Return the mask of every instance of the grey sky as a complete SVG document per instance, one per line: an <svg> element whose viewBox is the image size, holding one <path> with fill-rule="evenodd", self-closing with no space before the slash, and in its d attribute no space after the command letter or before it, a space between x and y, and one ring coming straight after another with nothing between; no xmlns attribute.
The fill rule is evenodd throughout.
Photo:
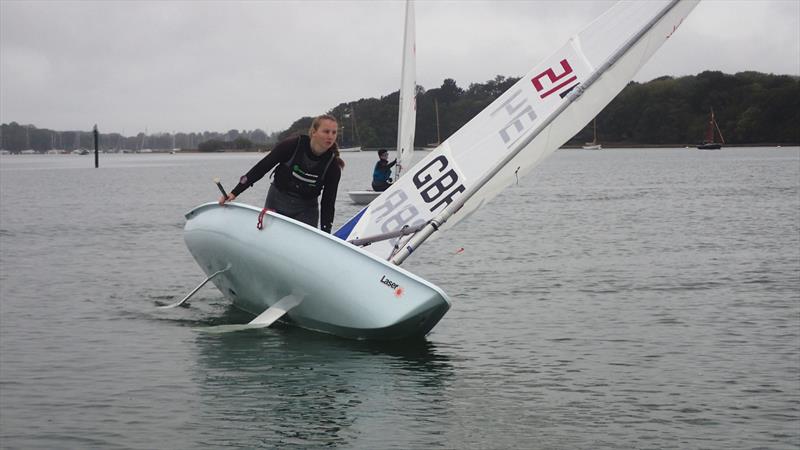
<svg viewBox="0 0 800 450"><path fill-rule="evenodd" d="M58 130L89 129L96 122L103 132L158 132L245 129L283 130L299 117L322 113L342 102L385 95L399 88L404 7L402 1L200 1L0 1L0 122L15 121ZM444 78L453 78L462 88L500 75L521 76L614 3L606 0L560 1L420 1L416 2L417 42L417 83L427 89L440 86ZM659 76L695 74L707 69L731 73L748 70L780 74L800 75L800 0L704 0L635 79L643 82Z"/></svg>

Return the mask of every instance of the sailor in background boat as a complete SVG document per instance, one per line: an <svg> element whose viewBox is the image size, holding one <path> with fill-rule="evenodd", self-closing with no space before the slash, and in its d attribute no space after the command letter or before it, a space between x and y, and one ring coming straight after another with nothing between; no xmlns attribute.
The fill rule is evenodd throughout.
<svg viewBox="0 0 800 450"><path fill-rule="evenodd" d="M374 191L380 192L384 191L390 187L392 182L391 175L391 168L397 163L396 159L390 163L388 161L388 152L385 148L378 151L379 160L376 163L374 168L373 175L372 187Z"/></svg>
<svg viewBox="0 0 800 450"><path fill-rule="evenodd" d="M336 143L338 124L334 116L322 115L314 119L307 135L289 138L277 144L273 150L241 177L238 184L227 196L221 196L219 200L220 205L233 200L274 168L274 178L267 195L265 208L315 227L319 222L321 230L330 233L334 217L336 196L342 170L345 164L341 158Z"/></svg>

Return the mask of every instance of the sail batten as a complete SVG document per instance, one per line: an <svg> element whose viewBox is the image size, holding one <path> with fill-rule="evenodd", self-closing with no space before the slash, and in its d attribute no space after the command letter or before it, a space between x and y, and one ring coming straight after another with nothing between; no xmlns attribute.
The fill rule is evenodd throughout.
<svg viewBox="0 0 800 450"><path fill-rule="evenodd" d="M620 2L593 22L525 76L414 167L406 177L375 200L351 229L349 238L389 231L393 228L429 222L397 251L393 250L398 240L367 248L374 253L399 264L438 230L447 228L464 219L520 176L526 174L571 137L619 93L656 49L667 39L696 4L697 0L674 0L667 2Z"/></svg>

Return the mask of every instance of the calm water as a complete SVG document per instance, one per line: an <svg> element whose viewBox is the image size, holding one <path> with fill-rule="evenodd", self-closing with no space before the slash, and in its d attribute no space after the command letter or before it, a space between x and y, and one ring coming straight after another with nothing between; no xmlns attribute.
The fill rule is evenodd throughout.
<svg viewBox="0 0 800 450"><path fill-rule="evenodd" d="M0 169L0 448L273 448L277 447L614 449L623 448L800 448L800 148L702 151L688 149L561 151L458 227L418 251L404 266L445 289L454 306L423 343L393 345L352 342L288 327L217 335L199 333L196 326L247 321L251 318L232 309L212 285L199 291L190 308L158 311L155 303L182 297L204 278L182 241L183 212L219 195L210 179L219 175L228 189L259 155L103 155L99 171L89 156L2 156ZM367 187L375 154L349 154L339 197L336 226L356 212L345 191ZM268 185L263 181L239 199L260 206Z"/></svg>

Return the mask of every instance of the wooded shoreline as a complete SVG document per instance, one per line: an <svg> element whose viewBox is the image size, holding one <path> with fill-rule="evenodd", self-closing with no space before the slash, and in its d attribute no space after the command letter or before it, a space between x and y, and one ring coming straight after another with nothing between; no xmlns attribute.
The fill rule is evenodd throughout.
<svg viewBox="0 0 800 450"><path fill-rule="evenodd" d="M596 118L597 141L605 148L649 148L694 146L703 140L710 110L713 109L726 147L800 145L800 76L742 72L732 75L707 70L697 75L674 78L666 76L643 83L631 82ZM440 87L428 90L418 85L415 146L420 147L445 140L520 79L498 76L484 83L474 83L464 90L451 79L445 79ZM209 132L139 134L129 137L114 133L103 133L102 118L98 119L100 131L100 148L109 151L171 151L179 149L196 149L209 152L225 150L241 151L267 149L282 139L308 130L312 117L308 116L296 120L288 129L268 134L262 130L230 130L225 133ZM399 92L396 91L380 98L364 98L339 104L326 112L338 118L342 130L341 147L384 148L391 149L395 147ZM0 149L16 153L27 150L43 153L54 148L67 152L93 148L92 131L56 131L13 122L0 125ZM567 148L579 147L593 139L593 130L590 122L562 147Z"/></svg>

